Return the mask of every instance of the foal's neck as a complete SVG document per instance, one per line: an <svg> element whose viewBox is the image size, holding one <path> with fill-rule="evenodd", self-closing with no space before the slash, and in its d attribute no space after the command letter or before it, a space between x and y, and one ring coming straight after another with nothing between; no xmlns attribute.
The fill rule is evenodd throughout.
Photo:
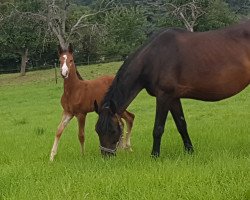
<svg viewBox="0 0 250 200"><path fill-rule="evenodd" d="M80 82L80 79L78 78L75 65L72 65L69 73L68 78L64 79L64 91L68 93L74 92L74 87L76 87L78 82Z"/></svg>

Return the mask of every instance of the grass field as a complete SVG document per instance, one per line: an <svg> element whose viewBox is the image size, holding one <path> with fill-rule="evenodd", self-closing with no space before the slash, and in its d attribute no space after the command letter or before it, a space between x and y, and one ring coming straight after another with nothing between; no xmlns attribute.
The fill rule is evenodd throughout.
<svg viewBox="0 0 250 200"><path fill-rule="evenodd" d="M181 139L176 129L171 116L169 116L162 142L160 158L155 160L150 157L152 142L152 132L155 110L155 99L143 91L139 95L132 103L129 108L136 116L131 140L134 151L130 153L120 150L115 158L105 160L100 156L98 140L94 127L97 117L95 113L88 114L86 125L86 137L85 156L80 156L80 146L78 141L76 120L72 120L62 136L59 146L58 153L53 163L49 163L49 155L53 142L55 132L61 117L60 97L63 90L62 81L59 77L59 83L55 85L54 74L54 69L27 73L27 77L19 77L18 74L0 75L0 199L97 199L107 200L112 199L135 199L204 200L250 200L250 88L230 99L215 103L208 103L191 100L182 100L190 135L196 151L193 155L184 155ZM114 74L121 63L110 63L110 64L82 67L78 69L87 80L102 74Z"/></svg>

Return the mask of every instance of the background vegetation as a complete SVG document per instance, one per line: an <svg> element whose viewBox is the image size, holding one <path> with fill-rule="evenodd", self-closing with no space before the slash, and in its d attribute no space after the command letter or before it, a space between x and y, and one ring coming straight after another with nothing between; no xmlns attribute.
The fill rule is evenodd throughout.
<svg viewBox="0 0 250 200"><path fill-rule="evenodd" d="M25 75L25 68L45 68L53 66L57 59L57 45L67 46L70 41L76 48L75 56L78 63L89 63L95 61L102 62L106 62L110 60L121 60L143 43L152 33L163 27L181 27L186 28L192 31L204 31L224 27L236 22L247 17L250 10L250 0L158 0L154 1L148 0L137 1L125 0L94 0L92 1L86 0L1 0L0 5L0 43L1 47L0 62L0 73L9 72L14 72L22 70L22 75Z"/></svg>

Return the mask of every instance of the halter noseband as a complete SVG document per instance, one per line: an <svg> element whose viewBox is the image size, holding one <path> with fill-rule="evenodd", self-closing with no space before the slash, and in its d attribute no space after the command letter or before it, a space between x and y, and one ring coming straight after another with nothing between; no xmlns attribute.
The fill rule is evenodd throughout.
<svg viewBox="0 0 250 200"><path fill-rule="evenodd" d="M116 151L121 139L123 134L121 134L118 142L117 143L116 147L113 149L107 148L100 145L100 150L105 152L108 153L115 154ZM122 132L123 128L123 127L121 122L117 114L115 114L116 117L118 121L120 129L121 129ZM110 109L111 108L105 107L106 108Z"/></svg>
<svg viewBox="0 0 250 200"><path fill-rule="evenodd" d="M111 149L104 147L100 145L100 150L105 152L115 154L115 153L117 149L118 148L112 149Z"/></svg>

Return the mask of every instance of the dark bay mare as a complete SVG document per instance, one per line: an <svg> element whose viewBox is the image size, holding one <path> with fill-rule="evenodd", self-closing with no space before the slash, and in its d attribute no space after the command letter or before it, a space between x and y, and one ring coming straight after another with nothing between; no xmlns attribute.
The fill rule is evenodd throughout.
<svg viewBox="0 0 250 200"><path fill-rule="evenodd" d="M185 149L189 152L193 152L193 147L188 132L180 98L187 98L205 101L218 101L235 95L248 86L250 82L250 21L244 23L232 26L224 29L213 31L192 33L181 29L169 29L163 30L156 34L144 45L140 48L125 61L119 70L109 90L106 94L100 107L95 106L99 113L99 117L96 126L96 131L99 136L101 150L110 149L114 149L116 144L119 140L120 135L119 126L115 118L115 114L121 114L144 87L149 94L156 97L156 112L153 133L153 141L152 156L159 156L160 150L161 139L164 129L168 113L170 111L183 141Z"/></svg>

